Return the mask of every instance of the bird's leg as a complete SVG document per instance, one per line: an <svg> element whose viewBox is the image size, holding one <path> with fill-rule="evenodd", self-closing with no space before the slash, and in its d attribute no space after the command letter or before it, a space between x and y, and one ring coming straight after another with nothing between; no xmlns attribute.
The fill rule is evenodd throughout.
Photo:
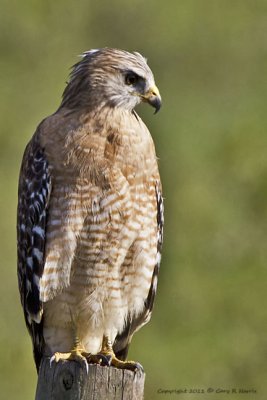
<svg viewBox="0 0 267 400"><path fill-rule="evenodd" d="M108 337L104 335L103 337L102 346L100 352L96 355L90 355L88 359L89 362L93 362L94 363L96 359L101 365L113 366L120 369L127 369L135 371L136 370L143 370L143 367L138 362L130 361L123 361L118 359L115 354L112 347L112 344Z"/></svg>
<svg viewBox="0 0 267 400"><path fill-rule="evenodd" d="M75 336L74 345L71 351L65 353L57 352L51 357L50 362L50 366L54 360L57 364L60 360L64 360L75 361L82 365L82 366L86 368L87 374L88 372L88 365L87 358L90 357L90 354L86 352L84 348L81 344L77 336Z"/></svg>

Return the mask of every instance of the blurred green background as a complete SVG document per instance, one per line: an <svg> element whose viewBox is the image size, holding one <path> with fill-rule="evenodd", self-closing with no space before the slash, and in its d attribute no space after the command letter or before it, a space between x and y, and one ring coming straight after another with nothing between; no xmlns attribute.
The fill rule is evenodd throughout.
<svg viewBox="0 0 267 400"><path fill-rule="evenodd" d="M16 266L15 222L17 196L17 180L23 150L41 119L55 111L59 103L71 65L77 61L77 55L87 49L108 46L138 51L147 56L163 98L163 110L154 117L151 108L143 106L137 109L151 131L155 140L164 189L166 216L164 253L155 308L151 322L134 337L129 357L141 361L146 371L146 399L176 398L177 395L160 394L159 389L256 389L258 394L234 395L230 398L266 400L267 346L267 110L267 0L213 0L127 1L13 0L2 0L0 16L0 113L0 159L1 257L0 371L1 399L29 400L34 398L36 375L31 350L31 344L25 327L17 289ZM179 394L178 399L229 399L228 394Z"/></svg>

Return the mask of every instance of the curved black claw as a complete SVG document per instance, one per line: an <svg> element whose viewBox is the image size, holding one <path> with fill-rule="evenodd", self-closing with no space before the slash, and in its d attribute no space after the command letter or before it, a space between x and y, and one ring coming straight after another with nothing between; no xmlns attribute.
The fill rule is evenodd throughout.
<svg viewBox="0 0 267 400"><path fill-rule="evenodd" d="M112 357L111 355L107 355L101 354L99 355L101 358L101 365L104 366L111 366L112 362Z"/></svg>
<svg viewBox="0 0 267 400"><path fill-rule="evenodd" d="M138 371L139 371L143 373L144 372L144 368L143 367L140 363L136 362L135 365L135 369L133 370Z"/></svg>
<svg viewBox="0 0 267 400"><path fill-rule="evenodd" d="M98 364L102 366L111 366L112 364L112 360L113 358L111 354L96 353L98 354L93 354L88 357L88 362L94 364Z"/></svg>
<svg viewBox="0 0 267 400"><path fill-rule="evenodd" d="M100 354L91 354L87 356L87 360L89 364L97 364L101 365L103 356Z"/></svg>

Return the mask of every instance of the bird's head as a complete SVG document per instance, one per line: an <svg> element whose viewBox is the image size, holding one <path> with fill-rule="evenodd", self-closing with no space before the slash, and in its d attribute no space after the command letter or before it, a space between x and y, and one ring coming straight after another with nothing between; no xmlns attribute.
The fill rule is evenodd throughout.
<svg viewBox="0 0 267 400"><path fill-rule="evenodd" d="M70 80L63 94L62 106L73 108L85 105L93 107L101 106L120 107L132 111L139 102L146 102L154 107L156 112L161 108L161 99L158 88L156 87L152 71L149 67L145 58L140 54L136 52L132 53L122 50L106 48L85 52L82 56L82 60L74 66L70 76Z"/></svg>

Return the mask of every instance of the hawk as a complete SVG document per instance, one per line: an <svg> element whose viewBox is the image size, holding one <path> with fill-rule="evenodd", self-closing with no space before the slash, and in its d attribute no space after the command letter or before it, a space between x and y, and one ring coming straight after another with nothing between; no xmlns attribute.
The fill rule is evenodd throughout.
<svg viewBox="0 0 267 400"><path fill-rule="evenodd" d="M62 359L73 359L86 364L91 362L134 370L139 367L139 363L126 360L129 345L134 333L150 320L156 290L162 245L163 207L160 179L153 141L148 129L134 110L137 104L145 102L153 106L157 112L161 105L161 98L146 60L140 53L108 48L86 51L72 70L59 107L56 112L42 121L25 149L19 179L17 227L18 271L19 288L26 324L32 340L37 372L43 355L57 362Z"/></svg>

